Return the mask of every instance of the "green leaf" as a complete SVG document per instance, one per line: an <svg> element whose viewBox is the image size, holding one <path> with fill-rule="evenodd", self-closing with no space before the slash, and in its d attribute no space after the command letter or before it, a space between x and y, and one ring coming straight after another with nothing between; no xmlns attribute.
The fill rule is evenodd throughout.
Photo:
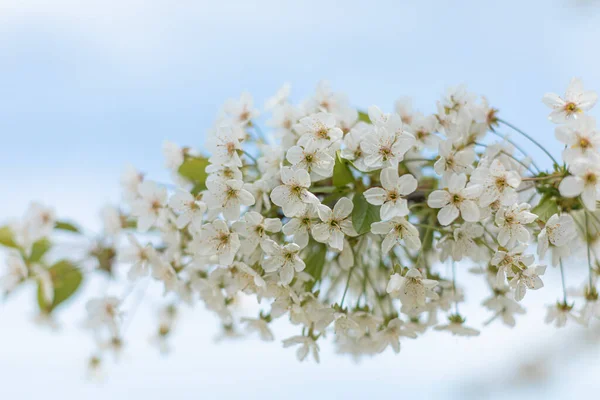
<svg viewBox="0 0 600 400"><path fill-rule="evenodd" d="M370 125L371 121L369 117L368 114L362 111L358 111L358 120L364 122L369 123Z"/></svg>
<svg viewBox="0 0 600 400"><path fill-rule="evenodd" d="M0 245L6 246L7 247L16 248L18 249L19 247L14 240L14 235L11 229L7 226L2 226L4 227L0 227Z"/></svg>
<svg viewBox="0 0 600 400"><path fill-rule="evenodd" d="M27 260L31 263L35 263L40 261L47 252L51 249L52 245L48 239L44 238L35 242L32 246L31 253Z"/></svg>
<svg viewBox="0 0 600 400"><path fill-rule="evenodd" d="M49 268L54 288L54 298L52 304L46 304L42 294L41 288L38 284L37 298L39 307L42 312L49 313L51 312L68 299L73 296L81 284L83 276L77 267L67 260L61 260Z"/></svg>
<svg viewBox="0 0 600 400"><path fill-rule="evenodd" d="M559 209L555 198L551 196L544 195L540 201L537 206L532 209L532 213L538 215L539 220L544 221L542 222L547 222L550 217L555 214L559 212Z"/></svg>
<svg viewBox="0 0 600 400"><path fill-rule="evenodd" d="M326 259L327 247L325 244L319 243L314 243L313 245L308 247L309 251L308 256L304 259L306 266L305 272L311 275L315 279L312 283L311 288L321 279L322 274Z"/></svg>
<svg viewBox="0 0 600 400"><path fill-rule="evenodd" d="M178 170L178 173L182 176L194 182L196 188L200 191L206 189L205 183L208 175L205 170L209 164L208 159L201 157L187 157Z"/></svg>
<svg viewBox="0 0 600 400"><path fill-rule="evenodd" d="M354 182L354 177L349 167L349 161L345 160L340 157L340 153L339 150L336 154L336 158L334 166L333 177L333 184L337 187L342 187L350 183Z"/></svg>
<svg viewBox="0 0 600 400"><path fill-rule="evenodd" d="M80 233L81 232L79 228L75 225L69 222L63 221L57 221L55 225L55 229L76 233Z"/></svg>
<svg viewBox="0 0 600 400"><path fill-rule="evenodd" d="M352 221L354 229L356 230L358 234L363 234L369 232L372 223L380 221L380 207L368 203L363 193L355 193L353 200L354 207L352 213Z"/></svg>

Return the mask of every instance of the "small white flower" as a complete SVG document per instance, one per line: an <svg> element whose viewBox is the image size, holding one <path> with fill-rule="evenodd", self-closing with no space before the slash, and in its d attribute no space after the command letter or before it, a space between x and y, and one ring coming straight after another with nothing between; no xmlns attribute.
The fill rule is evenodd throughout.
<svg viewBox="0 0 600 400"><path fill-rule="evenodd" d="M309 205L306 209L304 213L296 217L291 218L282 228L283 233L288 236L292 236L295 243L302 248L306 247L310 239L309 233L318 218L317 208L313 205Z"/></svg>
<svg viewBox="0 0 600 400"><path fill-rule="evenodd" d="M388 221L378 222L371 224L371 232L375 234L387 235L382 242L382 253L387 254L396 244L400 244L400 241L404 241L405 245L411 250L417 250L421 247L421 243L418 230L412 224L402 217L395 217Z"/></svg>
<svg viewBox="0 0 600 400"><path fill-rule="evenodd" d="M483 235L484 230L482 226L471 223L464 223L453 231L453 237L451 254L454 261L461 261L466 255L472 259L476 259L479 252L479 247L475 240Z"/></svg>
<svg viewBox="0 0 600 400"><path fill-rule="evenodd" d="M417 336L415 332L399 318L394 318L393 320L389 321L386 327L376 333L374 338L379 347L378 352L384 351L388 345L393 349L396 354L400 352L400 337L405 337L416 338Z"/></svg>
<svg viewBox="0 0 600 400"><path fill-rule="evenodd" d="M165 211L165 207L167 203L167 192L165 188L152 181L145 181L139 185L138 191L140 197L132 202L132 214L137 217L137 227L140 232L146 232L154 226L162 224L166 216Z"/></svg>
<svg viewBox="0 0 600 400"><path fill-rule="evenodd" d="M532 206L526 203L521 204L514 204L508 207L503 207L498 210L495 217L495 224L499 227L498 236L498 243L502 246L514 247L515 242L528 243L530 239L530 233L526 226L536 220L537 216L529 211Z"/></svg>
<svg viewBox="0 0 600 400"><path fill-rule="evenodd" d="M301 119L298 124L294 125L294 129L300 136L297 144L304 147L309 143L313 142L321 148L326 148L335 142L339 141L343 136L342 130L336 126L336 120L335 115L321 112Z"/></svg>
<svg viewBox="0 0 600 400"><path fill-rule="evenodd" d="M483 188L479 200L479 207L486 207L498 200L503 205L507 206L513 204L517 201L518 197L516 189L521 183L521 177L516 171L507 171L502 163L496 158L489 167L481 166L475 169L470 179L470 183L478 184Z"/></svg>
<svg viewBox="0 0 600 400"><path fill-rule="evenodd" d="M447 331L456 336L477 336L481 333L479 331L473 328L468 327L464 325L465 319L460 316L455 314L449 317L449 323L447 324L435 326L434 329L440 331Z"/></svg>
<svg viewBox="0 0 600 400"><path fill-rule="evenodd" d="M585 91L581 80L577 78L573 78L570 83L566 91L564 99L554 93L546 93L541 101L553 110L549 116L550 120L555 123L564 123L571 119L577 119L584 111L588 111L595 105L598 95L593 91Z"/></svg>
<svg viewBox="0 0 600 400"><path fill-rule="evenodd" d="M375 205L381 205L380 212L380 216L382 220L386 220L396 216L402 217L408 215L409 212L405 196L415 191L418 184L416 179L411 174L406 174L401 177L398 176L398 172L396 168L386 168L381 170L380 178L383 188L371 188L364 192L364 196L369 203Z"/></svg>
<svg viewBox="0 0 600 400"><path fill-rule="evenodd" d="M344 239L344 235L353 236L358 235L352 224L351 215L353 208L353 204L350 199L343 197L337 201L332 211L329 207L321 204L317 206L318 215L322 222L315 224L312 228L311 232L315 240L322 243L327 243L333 248L339 250L343 250Z"/></svg>
<svg viewBox="0 0 600 400"><path fill-rule="evenodd" d="M263 341L274 341L274 336L269 327L267 321L261 318L247 318L243 317L245 318L241 318L241 322L246 324L246 329L250 332L257 332Z"/></svg>
<svg viewBox="0 0 600 400"><path fill-rule="evenodd" d="M253 105L253 99L250 93L245 92L241 94L240 99L228 99L223 106L223 111L237 123L244 125L248 124L253 119L257 118L260 113Z"/></svg>
<svg viewBox="0 0 600 400"><path fill-rule="evenodd" d="M12 292L16 287L28 277L28 269L21 255L17 252L12 252L7 255L5 263L7 270L1 278L0 276L0 290L5 294Z"/></svg>
<svg viewBox="0 0 600 400"><path fill-rule="evenodd" d="M397 168L399 162L403 160L406 152L414 145L415 141L414 137L409 133L403 130L402 122L397 114L392 114L389 121L380 126L376 126L374 130L367 135L365 137L361 143L361 148L365 156L364 162L367 167L376 169L390 166Z"/></svg>
<svg viewBox="0 0 600 400"><path fill-rule="evenodd" d="M349 133L345 135L343 141L344 145L341 151L341 157L348 160L352 161L355 167L361 171L365 171L366 172L376 168L367 167L365 163L365 154L361 147L361 143L366 136L370 134L374 128L369 124L362 122L360 122L351 129Z"/></svg>
<svg viewBox="0 0 600 400"><path fill-rule="evenodd" d="M566 255L564 251L560 254L567 256L570 252L569 244L577 237L576 225L571 215L567 214L557 215L559 214L553 214L548 220L538 236L538 245L537 249L538 255L541 258L545 257L547 251L550 247L563 248L566 250Z"/></svg>
<svg viewBox="0 0 600 400"><path fill-rule="evenodd" d="M126 201L130 201L136 199L138 196L138 186L142 183L144 179L144 175L132 166L131 165L127 165L122 174L120 179L121 189L123 193L123 196Z"/></svg>
<svg viewBox="0 0 600 400"><path fill-rule="evenodd" d="M238 152L238 151L242 151L239 134L232 126L225 125L219 127L216 134L211 139L208 145L212 151L212 155L209 159L209 162L216 165L240 168L243 164Z"/></svg>
<svg viewBox="0 0 600 400"><path fill-rule="evenodd" d="M560 328L565 326L568 320L584 325L584 321L582 320L581 316L575 314L573 310L573 306L565 303L555 303L557 304L547 306L547 314L544 321L548 324L554 323L556 327Z"/></svg>
<svg viewBox="0 0 600 400"><path fill-rule="evenodd" d="M320 202L318 198L308 190L311 184L310 176L306 170L300 169L295 171L287 166L281 169L281 175L282 185L275 187L271 193L271 199L273 203L282 207L285 217L294 217L304 213L308 204L319 204Z"/></svg>
<svg viewBox="0 0 600 400"><path fill-rule="evenodd" d="M292 146L287 152L286 158L292 165L296 169L301 168L309 172L312 181L316 181L330 177L333 175L334 159L324 148L313 141L309 141L304 147L300 146Z"/></svg>
<svg viewBox="0 0 600 400"><path fill-rule="evenodd" d="M128 235L127 237L130 244L129 246L119 251L118 257L120 262L131 264L128 274L128 278L132 280L149 275L151 265L157 260L158 255L153 247L149 244L143 247L133 235Z"/></svg>
<svg viewBox="0 0 600 400"><path fill-rule="evenodd" d="M558 140L566 145L562 155L565 162L572 163L579 158L584 158L588 160L593 160L598 162L598 152L600 149L600 135L596 128L596 120L592 117L582 115L579 119L570 121L565 125L558 126L555 131L555 135Z"/></svg>
<svg viewBox="0 0 600 400"><path fill-rule="evenodd" d="M291 91L291 84L287 82L282 85L282 86L276 93L265 102L265 110L271 110L279 106L286 104L290 95Z"/></svg>
<svg viewBox="0 0 600 400"><path fill-rule="evenodd" d="M581 196L581 200L587 209L591 211L595 211L597 206L597 202L600 190L600 169L598 161L594 162L583 160L577 160L569 166L569 170L573 175L564 178L559 185L560 194L568 198Z"/></svg>
<svg viewBox="0 0 600 400"><path fill-rule="evenodd" d="M447 179L453 174L469 174L474 170L472 165L475 159L475 153L472 147L467 147L460 150L455 149L451 140L447 140L439 144L439 154L440 158L434 163L434 171L440 175Z"/></svg>
<svg viewBox="0 0 600 400"><path fill-rule="evenodd" d="M524 268L522 266L518 267L519 271L514 273L513 270L507 270L507 272L513 272L509 278L509 283L510 287L515 289L515 293L514 297L516 301L521 301L524 297L527 289L536 290L541 288L544 286L543 282L539 276L544 274L546 269L546 265L531 265Z"/></svg>
<svg viewBox="0 0 600 400"><path fill-rule="evenodd" d="M234 232L230 232L226 222L221 220L216 220L209 224L204 225L199 233L197 242L193 244L193 249L195 253L201 256L217 256L219 265L231 265L237 252L241 246L238 233Z"/></svg>
<svg viewBox="0 0 600 400"><path fill-rule="evenodd" d="M429 195L427 203L429 207L441 209L437 216L440 223L445 226L450 224L460 215L465 221L472 222L477 222L480 217L480 211L476 201L481 191L481 186L475 184L465 187L467 183L467 178L465 174L451 176L448 183L448 188L441 190L435 190Z"/></svg>
<svg viewBox="0 0 600 400"><path fill-rule="evenodd" d="M179 189L169 200L169 206L179 214L175 222L178 229L182 229L190 223L197 229L201 228L203 217L207 208L206 204L187 191Z"/></svg>
<svg viewBox="0 0 600 400"><path fill-rule="evenodd" d="M315 360L319 364L319 347L315 340L310 337L304 336L294 336L284 340L282 345L286 348L295 345L301 345L296 354L299 361L304 361L310 352Z"/></svg>
<svg viewBox="0 0 600 400"><path fill-rule="evenodd" d="M255 200L252 194L244 188L244 183L240 180L231 179L226 181L206 181L208 192L203 199L210 210L222 210L224 217L230 221L237 220L240 215L242 206L250 206L254 204Z"/></svg>
<svg viewBox="0 0 600 400"><path fill-rule="evenodd" d="M300 258L299 253L301 249L297 244L292 243L281 246L269 239L266 239L263 245L264 250L269 256L263 263L263 269L268 273L279 271L279 276L281 281L284 285L288 285L294 278L294 271L299 272L305 269L305 262Z"/></svg>
<svg viewBox="0 0 600 400"><path fill-rule="evenodd" d="M117 335L122 316L120 309L121 302L117 297L111 296L104 297L91 299L86 303L87 319L85 324L88 328L96 330L106 327L112 335Z"/></svg>
<svg viewBox="0 0 600 400"><path fill-rule="evenodd" d="M521 244L509 251L507 250L497 250L490 263L498 269L495 279L495 288L502 288L505 284L505 277L511 277L515 275L514 268L519 269L527 268L532 265L536 258L531 254L524 254L527 249L527 245Z"/></svg>
<svg viewBox="0 0 600 400"><path fill-rule="evenodd" d="M162 148L165 161L165 167L172 171L177 171L184 161L184 153L183 149L176 144L169 141L165 141Z"/></svg>
<svg viewBox="0 0 600 400"><path fill-rule="evenodd" d="M243 220L237 221L232 225L233 230L239 233L244 239L241 243L241 249L246 254L250 254L254 252L259 245L269 238L268 234L281 231L282 225L281 220L276 218L265 218L257 212L252 211L246 213L243 218Z"/></svg>
<svg viewBox="0 0 600 400"><path fill-rule="evenodd" d="M386 290L391 296L399 298L402 304L402 313L410 314L423 312L426 305L426 299L429 298L436 300L440 297L432 290L438 285L438 281L423 278L420 272L417 268L412 268L403 276L397 272L390 277Z"/></svg>

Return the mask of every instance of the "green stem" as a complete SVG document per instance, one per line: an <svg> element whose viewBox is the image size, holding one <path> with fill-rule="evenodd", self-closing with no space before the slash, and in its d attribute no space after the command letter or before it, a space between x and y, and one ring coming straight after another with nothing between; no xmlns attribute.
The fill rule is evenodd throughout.
<svg viewBox="0 0 600 400"><path fill-rule="evenodd" d="M496 131L492 128L490 128L492 133L501 138L509 143L522 153L524 157L530 157L524 149L518 144L506 136ZM539 167L536 164L532 159L531 163L536 169L538 173L541 171Z"/></svg>
<svg viewBox="0 0 600 400"><path fill-rule="evenodd" d="M564 304L567 304L567 295L565 279L563 263L562 258L562 256L559 260L560 266L561 278L563 294L563 300Z"/></svg>
<svg viewBox="0 0 600 400"><path fill-rule="evenodd" d="M588 213L589 212L585 211L585 233L587 248L587 259L588 263L589 281L589 289L590 293L592 292L593 284L593 270L591 260L590 236L589 233L589 222Z"/></svg>
<svg viewBox="0 0 600 400"><path fill-rule="evenodd" d="M553 161L554 165L560 165L552 155L538 142L529 135L525 133L525 132L513 125L502 119L498 119L498 121L509 127L522 135L528 139L538 147L549 156L549 158Z"/></svg>

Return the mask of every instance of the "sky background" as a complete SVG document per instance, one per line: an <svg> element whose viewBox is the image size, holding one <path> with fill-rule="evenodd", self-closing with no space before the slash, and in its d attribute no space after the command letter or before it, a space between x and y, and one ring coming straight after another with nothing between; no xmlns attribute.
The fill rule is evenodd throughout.
<svg viewBox="0 0 600 400"><path fill-rule="evenodd" d="M262 1L2 0L0 9L0 220L21 215L31 199L54 205L61 217L77 219L92 229L98 226L97 211L105 203L119 201L118 176L128 162L158 181L167 181L160 148L165 139L202 149L206 133L223 101L246 90L253 94L259 105L286 81L292 83L294 100L310 95L318 81L326 78L335 90L347 93L352 103L363 110L373 103L390 112L397 97L409 95L421 111L434 112L435 102L448 86L464 83L475 93L484 94L505 118L543 142L557 157L561 153L541 98L546 91L563 92L572 76L582 77L587 88L600 89L598 42L600 38L600 4L595 1L352 1ZM153 326L152 311L161 302L153 287L128 332L130 343L122 362L108 369L106 382L100 386L85 382L85 361L94 346L79 326L84 312L76 303L62 312L63 330L54 334L33 325L33 292L22 291L0 308L0 397L63 399L179 398L256 399L353 398L381 395L439 398L485 398L526 398L534 393L552 400L598 390L598 346L574 363L560 362L560 374L536 386L513 390L518 362L540 354L566 354L575 330L556 331L542 324L545 303L553 302L552 287L558 283L556 270L548 270L547 285L551 288L526 296L527 315L513 331L493 324L480 338L468 340L432 333L417 341L404 343L400 356L387 353L359 364L334 354L330 346L323 345L322 364L297 363L293 350L251 339L215 345L216 320L202 309L187 310L176 336L174 353L163 359L146 341ZM476 307L485 291L480 286L469 300ZM539 150L528 148L541 165L550 165ZM294 332L281 323L279 339ZM474 314L472 323L477 326L487 316Z"/></svg>

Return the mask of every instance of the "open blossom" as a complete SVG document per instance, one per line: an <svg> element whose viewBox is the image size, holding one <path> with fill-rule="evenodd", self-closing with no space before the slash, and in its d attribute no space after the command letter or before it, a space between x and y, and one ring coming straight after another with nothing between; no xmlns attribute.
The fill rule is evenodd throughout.
<svg viewBox="0 0 600 400"><path fill-rule="evenodd" d="M509 283L510 287L515 289L514 297L516 301L521 301L524 297L527 289L536 290L544 286L540 276L544 274L546 269L546 265L531 265L527 266L520 266L517 273L512 270L508 270L511 276L509 278Z"/></svg>
<svg viewBox="0 0 600 400"><path fill-rule="evenodd" d="M206 184L209 192L205 195L204 200L209 209L214 210L222 210L224 217L230 221L237 220L240 215L242 206L250 206L254 204L255 200L251 193L244 188L244 182L240 180L231 179L224 181L215 180L213 181L207 181Z"/></svg>
<svg viewBox="0 0 600 400"><path fill-rule="evenodd" d="M399 177L397 169L393 168L386 168L381 170L380 179L383 187L371 188L364 192L364 196L369 203L376 205L381 205L380 212L381 219L386 220L396 216L406 216L409 212L405 196L415 191L418 184L416 179L412 175L408 174Z"/></svg>
<svg viewBox="0 0 600 400"><path fill-rule="evenodd" d="M301 146L306 146L308 143L313 142L322 148L328 147L335 142L339 141L343 136L342 130L336 126L336 120L334 115L332 114L322 112L300 119L298 124L294 125L294 128L300 136L297 144Z"/></svg>
<svg viewBox="0 0 600 400"><path fill-rule="evenodd" d="M149 275L152 263L159 257L155 249L149 244L142 246L134 236L130 234L127 237L130 245L119 252L119 260L124 263L131 265L128 274L128 278L132 280Z"/></svg>
<svg viewBox="0 0 600 400"><path fill-rule="evenodd" d="M318 215L322 222L315 224L312 228L311 232L315 240L324 243L328 243L332 248L342 251L344 246L344 235L353 236L357 235L352 223L350 216L353 209L353 202L349 199L344 197L337 201L332 211L329 207L322 205L317 206Z"/></svg>
<svg viewBox="0 0 600 400"><path fill-rule="evenodd" d="M267 273L279 271L280 281L287 286L294 278L294 273L304 270L306 265L299 255L300 247L294 243L287 244L283 246L278 245L277 243L267 238L263 246L268 256L263 264L263 268Z"/></svg>
<svg viewBox="0 0 600 400"><path fill-rule="evenodd" d="M448 225L461 216L465 221L472 222L477 222L480 217L480 211L476 201L481 191L481 186L476 184L467 186L467 178L465 174L451 176L448 183L448 188L441 190L435 190L429 195L427 203L429 207L441 209L438 214L438 220L443 226Z"/></svg>
<svg viewBox="0 0 600 400"><path fill-rule="evenodd" d="M584 324L584 320L582 319L580 315L575 314L573 307L574 306L563 303L558 303L551 305L547 306L547 313L545 318L545 322L549 324L554 324L558 328L566 326L567 321L570 320L579 324Z"/></svg>
<svg viewBox="0 0 600 400"><path fill-rule="evenodd" d="M482 236L484 231L483 227L480 225L472 223L464 223L453 231L451 242L451 253L453 261L461 261L466 256L476 260L479 253L479 247L475 240Z"/></svg>
<svg viewBox="0 0 600 400"><path fill-rule="evenodd" d="M288 167L281 167L281 176L282 184L274 188L270 196L273 203L281 207L285 216L292 217L302 214L306 209L308 204L319 204L320 202L318 198L308 190L311 184L310 176L307 171L302 169L294 170Z"/></svg>
<svg viewBox="0 0 600 400"><path fill-rule="evenodd" d="M581 200L587 209L595 212L600 191L600 167L597 161L593 162L582 160L578 160L569 166L569 171L573 174L564 178L559 185L559 191L564 197L571 198L581 196Z"/></svg>
<svg viewBox="0 0 600 400"><path fill-rule="evenodd" d="M395 318L388 322L384 329L377 332L374 338L376 343L378 344L378 352L382 352L389 346L393 349L395 353L399 353L400 349L400 337L408 337L413 339L417 337L416 333L406 324L400 318Z"/></svg>
<svg viewBox="0 0 600 400"><path fill-rule="evenodd" d="M253 119L259 116L259 110L254 108L253 103L253 99L250 93L245 92L241 94L240 99L230 99L223 105L223 110L233 121L242 125L246 125Z"/></svg>
<svg viewBox="0 0 600 400"><path fill-rule="evenodd" d="M112 335L117 335L122 316L122 312L120 310L121 301L116 297L112 296L106 296L106 297L90 299L86 304L87 318L85 325L89 328L95 330L103 328L107 328Z"/></svg>
<svg viewBox="0 0 600 400"><path fill-rule="evenodd" d="M522 243L527 243L530 239L530 233L526 226L536 220L537 216L529 211L531 207L528 203L524 203L520 204L514 204L508 207L503 207L498 210L495 217L495 224L499 227L498 236L498 241L501 246L506 246L511 247L518 241Z"/></svg>
<svg viewBox="0 0 600 400"><path fill-rule="evenodd" d="M440 297L432 290L438 285L438 281L423 278L421 272L416 268L412 268L403 276L397 273L392 275L388 283L386 290L389 294L400 299L402 306L402 312L409 314L423 311L426 304L426 299L429 298L436 300Z"/></svg>
<svg viewBox="0 0 600 400"><path fill-rule="evenodd" d="M524 244L521 244L510 250L497 250L490 263L498 269L495 281L495 287L500 288L504 286L506 277L510 277L514 276L514 269L521 269L530 267L535 260L534 254L524 254L528 247Z"/></svg>
<svg viewBox="0 0 600 400"><path fill-rule="evenodd" d="M407 133L398 134L389 123L375 128L370 134L366 135L361 144L361 148L365 156L365 165L370 168L397 167L400 161L402 161L406 152L413 146L415 141L413 136ZM398 116L398 123L401 128L402 124Z"/></svg>
<svg viewBox="0 0 600 400"><path fill-rule="evenodd" d="M140 197L132 203L132 214L138 218L137 227L141 232L145 232L154 226L161 223L166 216L165 212L165 208L167 204L167 192L165 188L152 181L145 181L140 184L138 190Z"/></svg>
<svg viewBox="0 0 600 400"><path fill-rule="evenodd" d="M502 163L498 159L494 159L489 167L480 166L476 168L471 177L470 181L475 184L479 184L482 188L478 203L480 207L487 207L498 199L502 205L507 206L513 204L517 201L518 197L516 190L521 183L521 177L516 171L507 171Z"/></svg>
<svg viewBox="0 0 600 400"><path fill-rule="evenodd" d="M232 226L233 229L241 235L244 239L241 244L241 247L245 254L250 254L262 243L269 238L268 234L278 232L281 230L282 226L281 220L277 218L265 218L257 212L252 211L245 214L242 220L235 222Z"/></svg>
<svg viewBox="0 0 600 400"><path fill-rule="evenodd" d="M479 331L473 328L469 327L464 324L465 319L458 315L451 315L449 318L449 323L441 325L435 326L434 329L440 331L447 331L456 336L477 336L481 333Z"/></svg>
<svg viewBox="0 0 600 400"><path fill-rule="evenodd" d="M461 149L455 149L452 141L448 140L439 144L439 152L440 158L435 162L434 167L435 172L443 177L448 178L455 174L469 174L474 170L472 165L475 159L475 153L472 147L468 147Z"/></svg>
<svg viewBox="0 0 600 400"><path fill-rule="evenodd" d="M421 246L421 242L419 237L419 233L416 227L414 226L403 217L395 217L388 221L378 222L371 224L371 232L375 234L386 235L382 243L382 252L386 254L397 244L404 240L406 247L412 250L418 250Z"/></svg>
<svg viewBox="0 0 600 400"><path fill-rule="evenodd" d="M582 116L576 120L569 121L567 124L558 126L555 131L556 138L566 146L562 154L564 160L568 163L572 163L581 158L598 162L599 161L600 139L600 134L596 127L596 120L592 117L586 116Z"/></svg>
<svg viewBox="0 0 600 400"><path fill-rule="evenodd" d="M283 341L283 346L287 348L296 345L302 345L298 349L296 354L299 361L304 361L309 354L312 354L314 360L315 360L318 364L320 360L319 355L319 347L315 340L310 337L304 336L294 336Z"/></svg>
<svg viewBox="0 0 600 400"><path fill-rule="evenodd" d="M309 172L312 181L316 181L333 176L334 158L325 149L314 141L309 141L304 147L300 146L292 146L287 152L286 158L292 165L296 169L301 168Z"/></svg>
<svg viewBox="0 0 600 400"><path fill-rule="evenodd" d="M292 236L295 243L302 248L306 247L309 241L309 233L313 225L317 222L318 214L316 207L313 205L309 205L306 209L303 214L297 216L290 219L282 228L282 230L285 235Z"/></svg>
<svg viewBox="0 0 600 400"><path fill-rule="evenodd" d="M344 136L343 143L344 145L341 151L341 158L352 161L354 166L361 171L369 171L377 168L370 168L365 163L365 154L361 147L361 144L363 140L373 129L372 125L360 122L352 128L349 133Z"/></svg>
<svg viewBox="0 0 600 400"><path fill-rule="evenodd" d="M28 269L21 255L16 252L10 252L6 258L5 262L7 270L0 278L0 290L4 294L10 293L23 281L28 277Z"/></svg>
<svg viewBox="0 0 600 400"><path fill-rule="evenodd" d="M239 132L236 131L234 127L227 125L223 125L218 128L217 133L208 144L212 151L212 155L208 160L212 164L240 168L243 164L238 152L242 151Z"/></svg>
<svg viewBox="0 0 600 400"><path fill-rule="evenodd" d="M568 214L561 214L563 215L554 214L549 218L544 227L540 232L538 236L538 244L537 251L540 258L544 258L549 247L554 249L558 248L564 250L559 252L561 256L567 256L570 252L569 244L577 237L576 225L572 217Z"/></svg>
<svg viewBox="0 0 600 400"><path fill-rule="evenodd" d="M184 163L185 153L183 149L175 143L166 140L163 144L163 153L165 160L165 167L170 170L175 171Z"/></svg>
<svg viewBox="0 0 600 400"><path fill-rule="evenodd" d="M420 113L416 113L412 115L412 122L410 122L411 129L415 138L415 147L419 150L424 149L434 150L438 148L440 141L440 137L435 134L439 126L437 118L433 115L429 115L425 116Z"/></svg>
<svg viewBox="0 0 600 400"><path fill-rule="evenodd" d="M573 78L570 83L563 98L554 93L549 93L545 94L542 100L547 106L553 109L548 118L555 123L564 123L569 120L578 118L583 113L591 109L596 103L598 95L593 91L585 91L582 82L579 78Z"/></svg>
<svg viewBox="0 0 600 400"><path fill-rule="evenodd" d="M198 229L201 227L204 214L207 208L205 203L187 191L183 190L178 190L169 200L169 206L175 211L179 213L175 223L178 229L181 229L191 223Z"/></svg>
<svg viewBox="0 0 600 400"><path fill-rule="evenodd" d="M198 255L211 256L216 256L220 265L230 265L233 261L235 256L241 245L238 233L230 231L225 221L220 220L216 220L211 223L204 225L199 233L198 241L194 249Z"/></svg>

